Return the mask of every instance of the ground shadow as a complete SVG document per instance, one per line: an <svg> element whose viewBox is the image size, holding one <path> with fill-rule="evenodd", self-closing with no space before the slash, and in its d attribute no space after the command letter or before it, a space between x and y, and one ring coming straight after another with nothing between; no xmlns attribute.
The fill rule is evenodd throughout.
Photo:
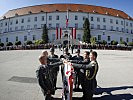
<svg viewBox="0 0 133 100"><path fill-rule="evenodd" d="M133 86L120 86L122 87L117 87L103 88L100 87L96 89L95 95L97 95L101 94L101 96L104 92L105 93L107 94L99 97L94 97L94 99L92 100L129 100L133 99L133 95L129 93L128 94L124 93L126 94L118 94L114 95L110 92L118 90L120 90L133 89ZM73 100L82 100L82 98L80 97L73 97ZM63 100L60 98L55 98L52 100Z"/></svg>

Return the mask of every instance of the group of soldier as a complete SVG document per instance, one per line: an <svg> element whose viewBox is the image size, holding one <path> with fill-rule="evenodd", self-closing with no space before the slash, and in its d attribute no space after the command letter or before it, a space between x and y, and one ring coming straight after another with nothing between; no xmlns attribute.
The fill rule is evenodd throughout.
<svg viewBox="0 0 133 100"><path fill-rule="evenodd" d="M81 100L91 100L93 99L93 95L97 86L96 76L97 74L98 68L98 64L96 60L97 56L97 52L91 50L89 51L85 51L83 56L80 55L80 50L79 48L76 52L76 55L72 57L72 56L69 52L68 48L65 48L64 53L64 54L59 57L55 54L54 53L54 48L50 48L50 52L51 54L49 56L47 51L43 51L41 55L39 57L40 65L36 72L37 74L37 76L38 82L44 95L45 99L46 100L51 100L54 98L50 95L54 95L55 94L55 90L57 89L56 85L57 81L57 77L59 70L59 66L61 66L62 81L63 83L64 75L64 63L70 63L74 68L75 73L74 84L74 89L72 89L76 92L82 90L79 88L81 84L83 95L83 96Z"/></svg>

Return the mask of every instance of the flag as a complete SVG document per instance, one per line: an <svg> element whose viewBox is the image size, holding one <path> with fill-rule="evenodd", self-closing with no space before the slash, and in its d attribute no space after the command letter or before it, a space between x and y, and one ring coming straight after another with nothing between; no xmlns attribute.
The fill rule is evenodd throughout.
<svg viewBox="0 0 133 100"><path fill-rule="evenodd" d="M58 39L58 28L56 28L56 39Z"/></svg>
<svg viewBox="0 0 133 100"><path fill-rule="evenodd" d="M68 10L67 9L67 13L66 24L66 28L68 28L68 24L69 18Z"/></svg>
<svg viewBox="0 0 133 100"><path fill-rule="evenodd" d="M62 29L60 27L60 38L61 40L62 33Z"/></svg>

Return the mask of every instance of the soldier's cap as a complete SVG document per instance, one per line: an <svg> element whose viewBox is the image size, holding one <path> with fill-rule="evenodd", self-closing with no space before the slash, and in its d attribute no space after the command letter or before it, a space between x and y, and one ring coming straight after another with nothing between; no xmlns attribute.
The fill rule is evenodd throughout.
<svg viewBox="0 0 133 100"><path fill-rule="evenodd" d="M67 52L68 52L68 48L65 48L64 51Z"/></svg>
<svg viewBox="0 0 133 100"><path fill-rule="evenodd" d="M76 53L80 53L80 49L77 49Z"/></svg>
<svg viewBox="0 0 133 100"><path fill-rule="evenodd" d="M54 52L54 48L50 48L50 52Z"/></svg>

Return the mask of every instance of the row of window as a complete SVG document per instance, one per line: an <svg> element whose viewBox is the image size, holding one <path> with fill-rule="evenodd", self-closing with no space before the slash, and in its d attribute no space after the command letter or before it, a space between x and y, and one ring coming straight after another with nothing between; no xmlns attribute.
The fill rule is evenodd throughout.
<svg viewBox="0 0 133 100"><path fill-rule="evenodd" d="M36 35L33 35L32 38L33 41L36 40ZM26 37L25 35L23 39L25 40L23 41L25 41L29 40L28 39L27 35ZM17 41L19 41L19 39L17 35L15 39ZM9 42L9 38L6 38L6 42ZM3 42L1 40L0 38L0 42Z"/></svg>
<svg viewBox="0 0 133 100"><path fill-rule="evenodd" d="M121 21L110 19L110 23L113 24L114 23L118 24L121 23L119 24L124 25L124 21ZM107 19L106 18L102 18L98 17L96 18L97 22L102 22L106 23ZM132 27L133 25L132 23L126 22L126 24L125 22L126 26L128 26ZM31 22L32 21L30 17L28 17L27 22ZM44 21L45 20L44 16L41 16L41 21ZM49 21L52 20L52 16L48 16L48 19ZM38 21L38 17L34 17L34 20L35 22ZM56 17L56 20L60 20L60 18L58 14ZM17 20L16 18L15 24L18 24L19 22L18 18ZM78 16L76 14L75 16L75 20L78 20ZM26 21L23 19L22 18L20 22L23 23ZM92 18L89 20L94 21L94 17L90 17ZM13 20L12 22L11 20L9 24L12 25L13 24ZM5 26L7 26L8 25L8 22L5 22ZM0 26L1 28L3 25L3 23L1 23ZM83 16L83 20L85 20L85 18L87 17ZM67 15L66 18L67 20Z"/></svg>
<svg viewBox="0 0 133 100"><path fill-rule="evenodd" d="M112 41L111 38L111 36L107 36L107 41ZM98 39L97 37L98 41L99 41L103 40L101 39L101 35L98 35ZM129 42L129 38L126 38L126 42L128 43ZM120 37L120 41L123 41L123 37Z"/></svg>
<svg viewBox="0 0 133 100"><path fill-rule="evenodd" d="M122 29L120 31L119 27L116 27L116 30L112 25L110 28L111 31L118 31L123 32L130 33L128 29L124 30L124 28L120 28ZM106 30L107 29L106 25L103 25L102 27L99 25L97 25L97 29L101 29ZM94 26L94 24L91 24L91 29L95 29ZM133 30L131 30L131 33L133 33Z"/></svg>
<svg viewBox="0 0 133 100"><path fill-rule="evenodd" d="M124 21L120 21L116 20L115 21L112 19L110 19L110 23L113 24L113 23L117 24L121 23L121 25L124 25ZM103 22L106 23L106 18L99 19L101 18L98 17L96 18L97 22ZM131 28L133 25L132 23L130 23L126 22L126 26L129 26L129 23ZM91 17L91 21L94 21L94 17ZM102 20L103 21L101 21L101 20Z"/></svg>

